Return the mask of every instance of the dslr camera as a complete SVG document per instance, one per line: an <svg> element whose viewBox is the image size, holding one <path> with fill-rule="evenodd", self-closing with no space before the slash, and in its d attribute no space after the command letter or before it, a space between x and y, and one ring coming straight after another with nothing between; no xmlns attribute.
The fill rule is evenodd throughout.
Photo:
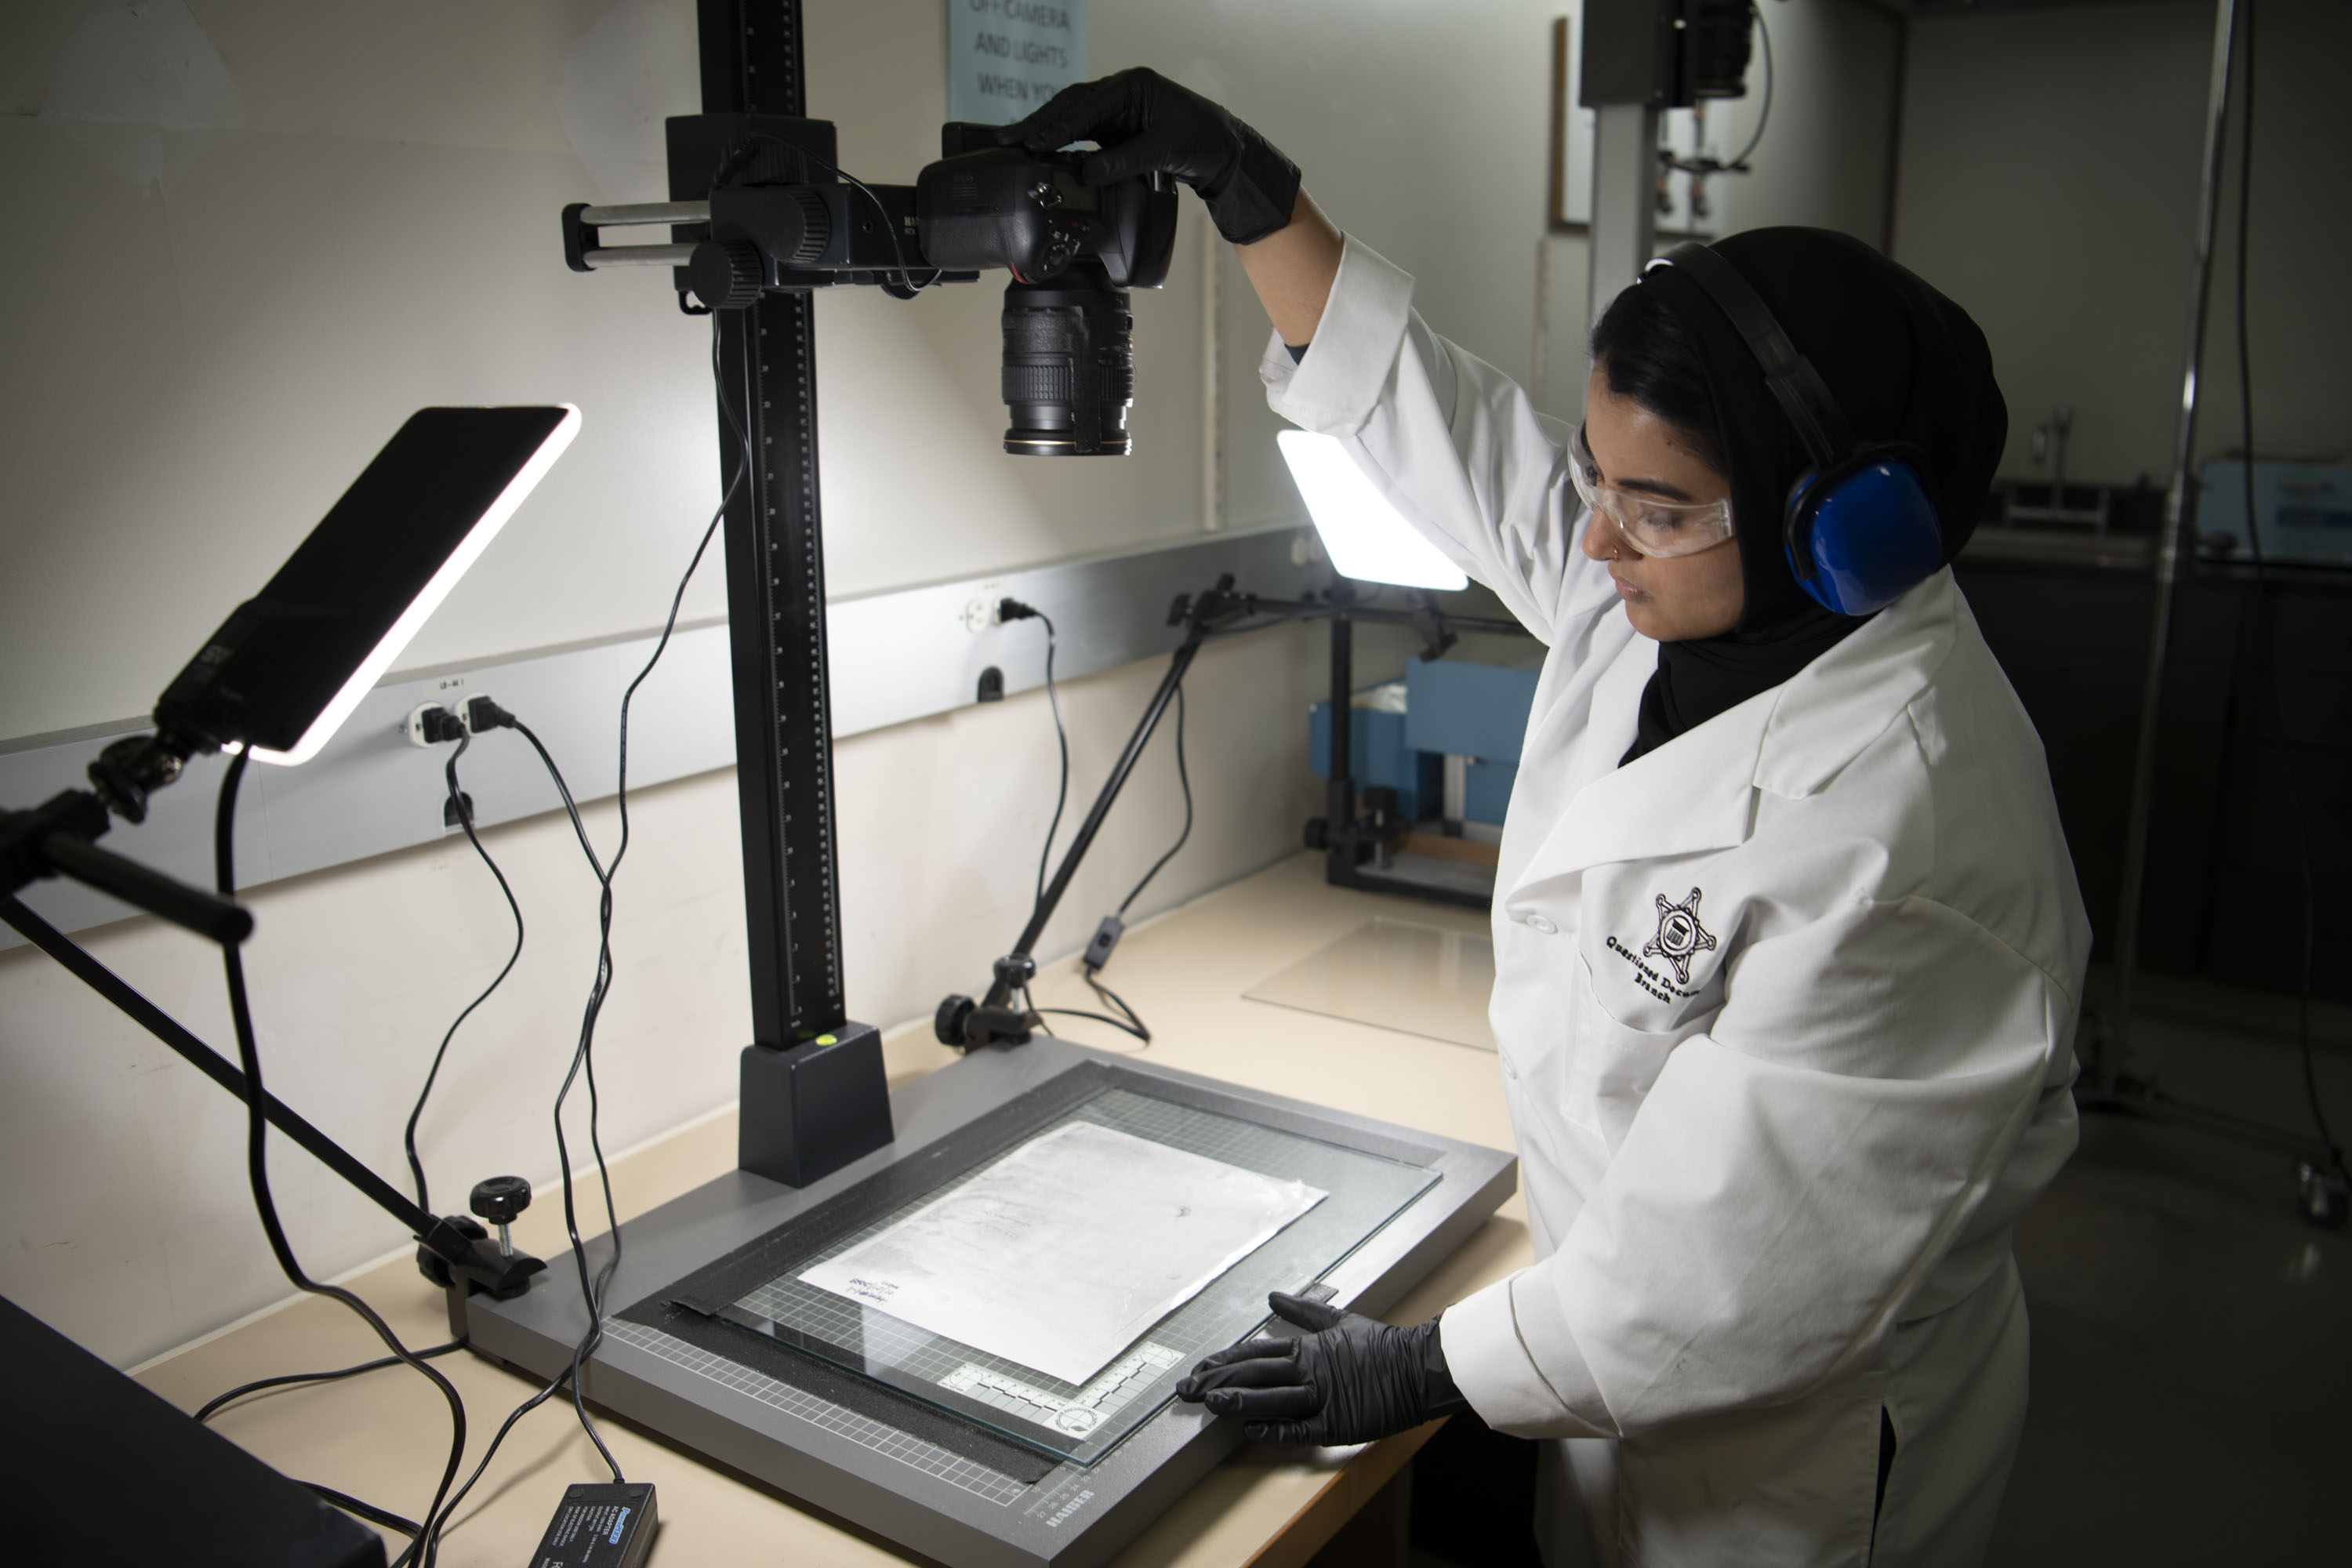
<svg viewBox="0 0 2352 1568"><path fill-rule="evenodd" d="M682 307L690 312L746 308L765 294L862 284L908 299L931 286L976 280L982 270L1005 269L1001 395L1010 412L1003 450L1024 456L1126 455L1135 379L1129 289L1161 287L1169 270L1176 226L1177 194L1161 179L1141 176L1094 188L1078 176L1084 153L1035 154L995 143L994 127L950 122L942 131L942 158L921 171L914 186L866 185L839 172L830 122L738 114L684 117L668 121L673 202L627 206L572 205L563 211L567 261L578 271L627 264L670 264ZM670 224L673 244L607 247L600 230L630 225Z"/></svg>

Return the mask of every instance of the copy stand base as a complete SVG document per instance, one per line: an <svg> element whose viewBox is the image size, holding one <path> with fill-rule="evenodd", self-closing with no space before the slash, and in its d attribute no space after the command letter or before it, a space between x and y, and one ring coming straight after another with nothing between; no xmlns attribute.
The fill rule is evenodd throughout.
<svg viewBox="0 0 2352 1568"><path fill-rule="evenodd" d="M739 1141L740 1169L794 1187L803 1187L893 1142L894 1131L879 1033L870 1026L846 1022L833 1033L782 1049L756 1045L745 1047L740 1058Z"/></svg>

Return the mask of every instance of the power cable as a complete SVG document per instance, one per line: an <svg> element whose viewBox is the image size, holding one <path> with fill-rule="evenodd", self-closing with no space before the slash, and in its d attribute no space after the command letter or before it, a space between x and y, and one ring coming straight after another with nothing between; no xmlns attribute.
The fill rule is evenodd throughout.
<svg viewBox="0 0 2352 1568"><path fill-rule="evenodd" d="M1180 680L1175 688L1176 719L1174 741L1176 768L1184 806L1183 825L1174 843L1151 866L1118 907L1116 914L1122 919L1135 901L1158 874L1185 845L1194 824L1194 808L1185 755L1185 696L1183 683Z"/></svg>
<svg viewBox="0 0 2352 1568"><path fill-rule="evenodd" d="M289 1280L300 1291L338 1300L368 1324L398 1361L418 1372L440 1391L450 1409L452 1426L451 1450L418 1537L395 1563L394 1568L432 1560L427 1537L461 1461L467 1431L463 1400L447 1378L406 1347L385 1321L355 1291L310 1279L297 1261L278 1215L270 1190L267 1161L266 1089L239 948L234 943L222 944L225 977L241 1068L246 1079L248 1181L257 1215L274 1257ZM224 773L216 804L215 838L216 890L225 898L235 897L234 826L236 799L250 753L239 746Z"/></svg>
<svg viewBox="0 0 2352 1568"><path fill-rule="evenodd" d="M192 1418L200 1424L207 1423L213 1415L236 1401L276 1388L314 1384L341 1380L405 1363L398 1358L389 1356L328 1372L275 1375L244 1384L214 1397L197 1411ZM465 1340L454 1340L414 1353L417 1360L432 1360L466 1347Z"/></svg>
<svg viewBox="0 0 2352 1568"><path fill-rule="evenodd" d="M1054 841L1067 804L1070 767L1066 726L1060 708L1054 668L1057 637L1051 617L1030 605L1009 597L1000 600L996 612L999 621L1034 618L1044 626L1046 637L1045 680L1056 736L1059 761L1056 799L1040 856L1032 910L1044 905ZM1039 1020L1038 1028L1050 1036L1054 1032L1043 1021L1045 1016L1071 1016L1104 1023L1149 1044L1150 1036L1130 1007L1095 980L1095 970L1081 964L1087 984L1105 1003L1118 1011L1119 1018L1085 1010L1035 1006L1026 985L1022 988L1023 1008ZM1192 805L1188 780L1185 784L1186 825L1175 847L1160 858L1120 907L1120 913L1182 844L1192 826ZM1183 776L1181 685L1176 689L1179 701L1178 752L1180 779Z"/></svg>
<svg viewBox="0 0 2352 1568"><path fill-rule="evenodd" d="M599 864L561 771L536 735L509 713L504 717L540 753L562 800L572 826L598 879L600 943L596 976L584 1014L578 1045L557 1099L554 1117L566 1223L590 1322L568 1365L545 1385L514 1407L501 1424L478 1464L426 1528L426 1563L458 1505L480 1479L505 1438L520 1419L570 1384L576 1415L617 1482L622 1474L586 1412L580 1387L580 1369L602 1341L604 1294L621 1258L621 1237L597 1127L598 1104L593 1068L593 1036L611 979L610 928L613 908L612 881L627 850L630 839L626 791L628 720L634 699L662 657L673 637L685 594L749 471L753 457L748 428L729 401L719 360L719 318L713 315L711 372L719 406L739 441L739 461L677 585L656 649L624 691L618 724L616 799L621 837L609 865ZM611 1257L592 1281L576 1221L568 1145L563 1131L561 1110L574 1080L585 1079L590 1100L590 1140L596 1162L613 1247Z"/></svg>
<svg viewBox="0 0 2352 1568"><path fill-rule="evenodd" d="M299 1483L329 1504L360 1518L415 1539L422 1533L422 1527L416 1522L319 1483L307 1481Z"/></svg>
<svg viewBox="0 0 2352 1568"><path fill-rule="evenodd" d="M905 298L910 298L926 289L939 285L945 269L933 268L923 282L916 282L907 261L898 225L877 195L865 184L806 148L772 135L755 134L745 139L719 167L712 183L714 187L724 184L740 165L749 148L761 144L781 147L810 163L860 193L876 212L889 240Z"/></svg>
<svg viewBox="0 0 2352 1568"><path fill-rule="evenodd" d="M1040 856L1033 909L1043 905L1053 844L1066 805L1069 779L1069 751L1066 726L1059 704L1055 672L1056 633L1050 616L1027 605L1008 600L1003 604L1018 607L1018 616L1000 609L1000 618L1036 618L1045 629L1045 680L1056 736L1059 757L1059 771L1056 799Z"/></svg>
<svg viewBox="0 0 2352 1568"><path fill-rule="evenodd" d="M469 843L495 879L512 914L515 929L514 947L498 974L457 1016L442 1037L404 1130L404 1148L413 1174L418 1205L431 1213L427 1182L416 1145L417 1130L453 1038L467 1018L493 994L512 972L523 950L525 935L523 918L511 887L477 834L468 799L459 786L457 764L470 744L471 733L462 733L445 767L448 807L461 826Z"/></svg>
<svg viewBox="0 0 2352 1568"><path fill-rule="evenodd" d="M1664 167L1702 177L1720 173L1751 173L1748 161L1761 142L1772 108L1775 76L1769 31L1758 0L1749 0L1748 8L1760 37L1764 68L1764 88L1758 123L1747 145L1734 158L1724 162L1703 156L1691 159L1680 159L1663 148L1658 155Z"/></svg>
<svg viewBox="0 0 2352 1568"><path fill-rule="evenodd" d="M1112 918L1121 923L1137 899L1188 841L1195 821L1194 801L1190 786L1185 748L1185 689L1180 680L1174 690L1176 711L1174 743L1176 768L1184 806L1184 822L1174 843L1156 860L1118 905ZM1103 965L1082 960L1080 969L1083 980L1104 1005L1116 1011L1118 1018L1091 1013L1075 1015L1099 1020L1135 1037L1147 1048L1152 1035L1134 1008L1099 978Z"/></svg>

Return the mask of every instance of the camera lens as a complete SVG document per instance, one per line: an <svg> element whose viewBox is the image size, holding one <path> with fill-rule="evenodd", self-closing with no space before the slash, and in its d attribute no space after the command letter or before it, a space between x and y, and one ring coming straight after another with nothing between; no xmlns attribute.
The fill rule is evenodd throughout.
<svg viewBox="0 0 2352 1568"><path fill-rule="evenodd" d="M1685 87L1691 100L1734 99L1743 96L1752 47L1750 0L1693 0L1685 8Z"/></svg>
<svg viewBox="0 0 2352 1568"><path fill-rule="evenodd" d="M1128 293L1083 278L1087 268L1075 268L1050 284L1009 284L1003 296L1002 393L1011 418L1003 446L1010 455L1125 455L1130 450L1126 421L1133 393L1132 321Z"/></svg>

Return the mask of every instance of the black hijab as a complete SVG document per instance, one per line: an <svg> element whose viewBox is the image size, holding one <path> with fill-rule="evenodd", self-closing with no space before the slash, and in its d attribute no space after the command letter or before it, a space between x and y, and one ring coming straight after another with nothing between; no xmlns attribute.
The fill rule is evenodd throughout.
<svg viewBox="0 0 2352 1568"><path fill-rule="evenodd" d="M1946 564L1965 544L1979 514L2006 438L2007 414L1982 332L1965 311L1920 279L1853 237L1822 230L1781 226L1749 231L1717 241L1711 248L1738 269L1820 373L1863 441L1906 441L1925 455L1923 479L1943 525ZM1653 291L1697 342L1715 410L1717 445L1726 462L1746 596L1741 617L1727 634L1661 645L1658 668L1642 697L1636 738L1621 762L1627 763L1792 676L1866 621L1826 610L1802 590L1787 562L1781 531L1785 497L1811 462L1736 327L1698 284L1669 265L1648 269L1633 288Z"/></svg>

